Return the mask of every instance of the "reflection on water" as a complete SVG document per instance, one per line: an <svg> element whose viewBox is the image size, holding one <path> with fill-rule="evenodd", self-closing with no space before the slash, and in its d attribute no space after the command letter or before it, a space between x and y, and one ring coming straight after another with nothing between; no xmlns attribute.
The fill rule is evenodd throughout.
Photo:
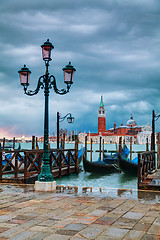
<svg viewBox="0 0 160 240"><path fill-rule="evenodd" d="M138 200L142 202L159 202L160 200L160 192L156 191L139 190L133 189L135 190L129 189L118 189L108 188L104 188L98 187L100 188L88 187L84 187L70 186L66 186L60 185L58 186L57 187L57 193L76 194L74 195L93 197L100 197L104 198L109 197L120 197L130 199L134 199Z"/></svg>
<svg viewBox="0 0 160 240"><path fill-rule="evenodd" d="M119 197L129 199L135 199L139 201L144 203L147 202L151 203L160 202L160 191L150 191L146 190L128 189L114 188L94 187L80 186L66 185L68 186L62 185L57 185L56 187L56 191L52 192L48 193L50 192L45 193L46 194L52 194L52 196L55 196L55 194L71 194L75 196L91 197L110 198ZM35 192L34 189L34 184L21 185L17 184L17 185L13 184L7 185L9 184L1 184L0 192L2 192L4 197L10 194L16 195L21 193L25 193L27 194L24 198L30 199L34 198L34 197L39 195L44 195L44 194L44 192Z"/></svg>
<svg viewBox="0 0 160 240"><path fill-rule="evenodd" d="M57 186L56 187L56 192L59 193L76 194L78 194L78 187L76 186L67 186L59 185Z"/></svg>
<svg viewBox="0 0 160 240"><path fill-rule="evenodd" d="M160 202L160 192L156 191L149 191L147 190L143 191L144 190L140 191L137 192L138 196L137 195L138 199L144 200L142 201L148 200L146 201L151 201L155 200L157 203L158 199Z"/></svg>
<svg viewBox="0 0 160 240"><path fill-rule="evenodd" d="M108 175L108 177L112 175L111 173L102 174L94 173L86 173L86 179L91 180L95 180L103 178L106 178Z"/></svg>
<svg viewBox="0 0 160 240"><path fill-rule="evenodd" d="M61 179L56 179L57 184L61 185L57 190L60 192L84 195L88 196L109 197L118 197L116 196L127 198L132 198L137 199L143 202L147 201L151 201L158 202L160 199L160 192L139 190L137 188L137 177L134 175L128 174L123 172L119 173L107 174L109 175L90 173L82 171L78 174L80 175L73 174L69 176L61 177ZM63 185L66 185L73 186L69 188Z"/></svg>
<svg viewBox="0 0 160 240"><path fill-rule="evenodd" d="M122 184L128 182L136 181L137 183L137 176L136 176L133 174L128 173L124 172L121 172L120 177L121 178L119 178Z"/></svg>

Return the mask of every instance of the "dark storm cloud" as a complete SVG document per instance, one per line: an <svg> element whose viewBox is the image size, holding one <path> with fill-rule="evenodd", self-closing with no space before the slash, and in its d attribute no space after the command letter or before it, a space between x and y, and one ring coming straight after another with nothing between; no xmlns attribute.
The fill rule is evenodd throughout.
<svg viewBox="0 0 160 240"><path fill-rule="evenodd" d="M62 97L55 94L51 94L50 123L51 132L56 129L56 110L63 113L72 112L75 116L76 120L74 126L69 126L64 122L63 127L95 131L97 130L97 109L99 105L101 95L103 95L107 114L107 127L112 127L114 119L117 123L126 122L132 113L136 119L138 124L144 124L149 121L152 109L160 110L159 106L160 102L159 98L160 94L160 35L159 28L160 4L158 0L136 0L132 1L128 0L102 0L98 2L94 0L82 1L64 1L60 0L50 1L34 1L2 0L0 8L0 48L1 52L0 57L0 68L1 94L0 103L3 107L0 120L1 127L10 127L14 126L14 133L23 134L38 134L42 135L43 131L42 127L43 123L43 93L31 98L25 96L19 82L17 71L25 64L31 69L31 88L35 88L38 77L43 74L45 70L41 55L40 46L48 37L55 47L52 54L53 61L50 64L50 72L54 74L58 80L58 87L63 87L63 75L61 69L68 61L72 61L77 70L75 77L75 81L70 93ZM142 113L145 118L143 120Z"/></svg>

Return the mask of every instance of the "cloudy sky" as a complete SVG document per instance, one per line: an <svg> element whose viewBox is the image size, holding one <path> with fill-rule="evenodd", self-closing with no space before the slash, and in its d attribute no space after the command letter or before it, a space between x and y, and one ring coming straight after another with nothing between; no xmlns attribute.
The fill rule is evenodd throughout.
<svg viewBox="0 0 160 240"><path fill-rule="evenodd" d="M62 67L64 67L70 60L77 70L75 75L74 82L69 93L63 96L58 95L51 91L50 96L50 134L56 131L56 114L58 110L64 116L70 111L75 118L74 124L70 125L65 121L59 127L77 130L97 132L97 112L100 102L101 94L103 96L107 120L107 129L113 127L114 120L119 126L123 120L124 125L132 114L138 125L151 123L151 115L153 109L160 114L160 0L136 0L132 1L128 0L53 0L40 0L36 1L30 0L24 1L14 0L1 0L0 11L0 80L1 84L0 91L0 137L7 136L35 135L39 136L43 135L44 102L43 89L36 95L31 97L24 94L23 89L20 84L18 72L25 63L32 72L29 89L35 89L39 77L45 73L44 63L41 56L41 46L48 38L54 46L52 53L52 59L49 70L56 78L59 89L64 88ZM160 120L156 122L156 130L160 132Z"/></svg>

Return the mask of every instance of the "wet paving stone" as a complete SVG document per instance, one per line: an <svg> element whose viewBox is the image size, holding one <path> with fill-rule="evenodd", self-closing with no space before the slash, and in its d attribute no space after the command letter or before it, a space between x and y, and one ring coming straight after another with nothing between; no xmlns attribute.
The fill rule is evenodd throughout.
<svg viewBox="0 0 160 240"><path fill-rule="evenodd" d="M84 238L91 239L95 239L103 230L99 228L94 228L90 226L88 227L83 230L79 232L82 237Z"/></svg>
<svg viewBox="0 0 160 240"><path fill-rule="evenodd" d="M83 224L90 225L98 219L98 217L88 215L84 215L82 216L81 216L77 219L72 222L77 223L79 223Z"/></svg>
<svg viewBox="0 0 160 240"><path fill-rule="evenodd" d="M23 238L23 240L27 239L31 236L35 234L34 233L29 231L24 231L20 233L15 235L16 236L11 237L10 240L22 240Z"/></svg>
<svg viewBox="0 0 160 240"><path fill-rule="evenodd" d="M156 224L152 224L150 228L148 229L148 233L151 234L158 235L160 239L160 224L159 222L159 226Z"/></svg>
<svg viewBox="0 0 160 240"><path fill-rule="evenodd" d="M22 215L19 215L13 219L20 220L31 220L33 218L26 216Z"/></svg>
<svg viewBox="0 0 160 240"><path fill-rule="evenodd" d="M103 235L99 236L95 239L98 240L120 240L120 238L113 237L109 236L101 236Z"/></svg>
<svg viewBox="0 0 160 240"><path fill-rule="evenodd" d="M145 234L142 238L142 240L159 240L160 239L159 236L152 235L148 234Z"/></svg>
<svg viewBox="0 0 160 240"><path fill-rule="evenodd" d="M68 230L63 229L56 231L56 234L63 235L70 235L70 236L74 235L79 231L72 230ZM62 239L63 239L63 238L62 237Z"/></svg>
<svg viewBox="0 0 160 240"><path fill-rule="evenodd" d="M67 240L71 239L71 236L69 235L61 235L57 234L53 234L49 236L43 239L46 240Z"/></svg>
<svg viewBox="0 0 160 240"><path fill-rule="evenodd" d="M20 198L16 200L16 203L21 203L25 202L25 199L24 198Z"/></svg>
<svg viewBox="0 0 160 240"><path fill-rule="evenodd" d="M0 240L10 239L11 240L27 239L34 240L60 240L74 240L91 239L100 240L115 239L113 240L121 239L126 240L130 239L145 240L160 239L160 202L158 198L154 198L151 203L151 198L149 198L149 203L146 199L135 200L137 199L119 197L107 196L94 196L91 193L87 193L87 196L79 193L74 194L70 192L67 195L67 187L65 193L57 192L48 193L46 192L42 193L34 192L34 189L28 193L26 190L22 191L21 187L12 185L12 186L8 188L4 184L0 193ZM92 195L88 197L88 194Z"/></svg>
<svg viewBox="0 0 160 240"><path fill-rule="evenodd" d="M155 211L160 211L160 203L156 203L153 207L152 205L152 210Z"/></svg>
<svg viewBox="0 0 160 240"><path fill-rule="evenodd" d="M115 219L111 217L103 217L99 218L96 222L95 220L95 224L106 225L112 225L115 221Z"/></svg>
<svg viewBox="0 0 160 240"><path fill-rule="evenodd" d="M62 229L69 230L80 231L85 228L86 228L86 225L84 224L78 224L73 223L69 224Z"/></svg>
<svg viewBox="0 0 160 240"><path fill-rule="evenodd" d="M157 217L159 215L159 211L153 211L151 210L147 212L145 216L150 217Z"/></svg>
<svg viewBox="0 0 160 240"><path fill-rule="evenodd" d="M151 227L151 224L149 223L142 223L138 222L133 228L133 230L137 230L146 231Z"/></svg>
<svg viewBox="0 0 160 240"><path fill-rule="evenodd" d="M5 222L7 223L20 224L22 224L28 221L29 220L19 219L13 218L15 219L12 219Z"/></svg>
<svg viewBox="0 0 160 240"><path fill-rule="evenodd" d="M115 222L111 221L106 221L102 220L98 220L94 223L96 224L103 225L111 225Z"/></svg>
<svg viewBox="0 0 160 240"><path fill-rule="evenodd" d="M42 222L37 225L41 226L51 226L57 223L57 221L53 219L49 219L47 220Z"/></svg>
<svg viewBox="0 0 160 240"><path fill-rule="evenodd" d="M0 218L0 222L6 221L12 218L12 215L4 214L6 215L1 215Z"/></svg>
<svg viewBox="0 0 160 240"><path fill-rule="evenodd" d="M13 211L11 212L17 211L17 208L13 206L11 206L4 209L7 211Z"/></svg>
<svg viewBox="0 0 160 240"><path fill-rule="evenodd" d="M127 235L122 239L127 240L128 240L132 239L137 240L141 239L144 235L145 233L145 231L141 231L131 230L131 232L130 230L128 234L127 232Z"/></svg>
<svg viewBox="0 0 160 240"><path fill-rule="evenodd" d="M145 215L143 213L135 212L128 212L124 215L123 216L124 218L137 219L139 219L143 217Z"/></svg>
<svg viewBox="0 0 160 240"><path fill-rule="evenodd" d="M34 232L34 235L30 236L27 240L42 240L49 236L50 235L52 234L44 232L40 232L35 234Z"/></svg>
<svg viewBox="0 0 160 240"><path fill-rule="evenodd" d="M133 219L123 218L121 218L117 220L112 226L120 228L131 229L133 228L136 223L137 222Z"/></svg>
<svg viewBox="0 0 160 240"><path fill-rule="evenodd" d="M9 223L3 222L4 223L0 223L0 228L5 228L9 229L15 226L16 225L18 224Z"/></svg>
<svg viewBox="0 0 160 240"><path fill-rule="evenodd" d="M130 230L117 228L113 227L111 227L109 228L102 233L102 236L106 236L111 237L122 239L128 232Z"/></svg>
<svg viewBox="0 0 160 240"><path fill-rule="evenodd" d="M156 218L152 217L145 216L141 219L140 220L139 222L145 223L149 223L152 224L155 219Z"/></svg>
<svg viewBox="0 0 160 240"><path fill-rule="evenodd" d="M8 228L2 227L0 227L0 233L4 232L4 231L8 230Z"/></svg>
<svg viewBox="0 0 160 240"><path fill-rule="evenodd" d="M56 231L57 230L50 227L44 226L34 226L28 229L33 232L46 232L51 234L52 233Z"/></svg>
<svg viewBox="0 0 160 240"><path fill-rule="evenodd" d="M83 240L87 238L82 237L81 234L78 233L69 239L74 240Z"/></svg>
<svg viewBox="0 0 160 240"><path fill-rule="evenodd" d="M101 206L96 209L102 210L105 210L107 212L109 208L105 206Z"/></svg>

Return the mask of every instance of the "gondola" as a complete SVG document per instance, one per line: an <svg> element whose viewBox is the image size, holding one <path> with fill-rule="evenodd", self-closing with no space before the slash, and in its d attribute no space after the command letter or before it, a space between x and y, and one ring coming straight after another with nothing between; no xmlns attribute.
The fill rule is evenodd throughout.
<svg viewBox="0 0 160 240"><path fill-rule="evenodd" d="M137 174L138 170L138 157L136 157L132 160L131 160L128 158L129 150L127 147L125 147L124 152L120 157L119 155L119 163L120 167L124 172L128 173ZM124 156L124 153L126 153L126 156Z"/></svg>
<svg viewBox="0 0 160 240"><path fill-rule="evenodd" d="M85 149L85 147L82 147L78 152L78 157L79 165L81 163L84 155Z"/></svg>
<svg viewBox="0 0 160 240"><path fill-rule="evenodd" d="M128 171L128 173L137 174L138 170L138 157L137 157L132 160L131 160L128 158L124 158L120 157L119 161L120 167L123 171L127 173Z"/></svg>
<svg viewBox="0 0 160 240"><path fill-rule="evenodd" d="M2 168L6 165L11 158L12 157L12 153L7 153L5 154L6 147L4 150L4 159L2 161ZM9 165L8 165L5 170L6 171L7 171L11 170L11 166ZM17 149L15 150L21 150L21 146L19 142L19 145ZM21 161L21 160L18 156L18 160ZM1 148L1 144L0 146L0 150L3 150Z"/></svg>
<svg viewBox="0 0 160 240"><path fill-rule="evenodd" d="M121 171L116 162L117 162L117 157L111 157L107 156L102 160L98 159L98 161L91 162L89 161L84 157L83 158L83 165L84 169L86 172L99 173L107 174L116 172L120 172Z"/></svg>

